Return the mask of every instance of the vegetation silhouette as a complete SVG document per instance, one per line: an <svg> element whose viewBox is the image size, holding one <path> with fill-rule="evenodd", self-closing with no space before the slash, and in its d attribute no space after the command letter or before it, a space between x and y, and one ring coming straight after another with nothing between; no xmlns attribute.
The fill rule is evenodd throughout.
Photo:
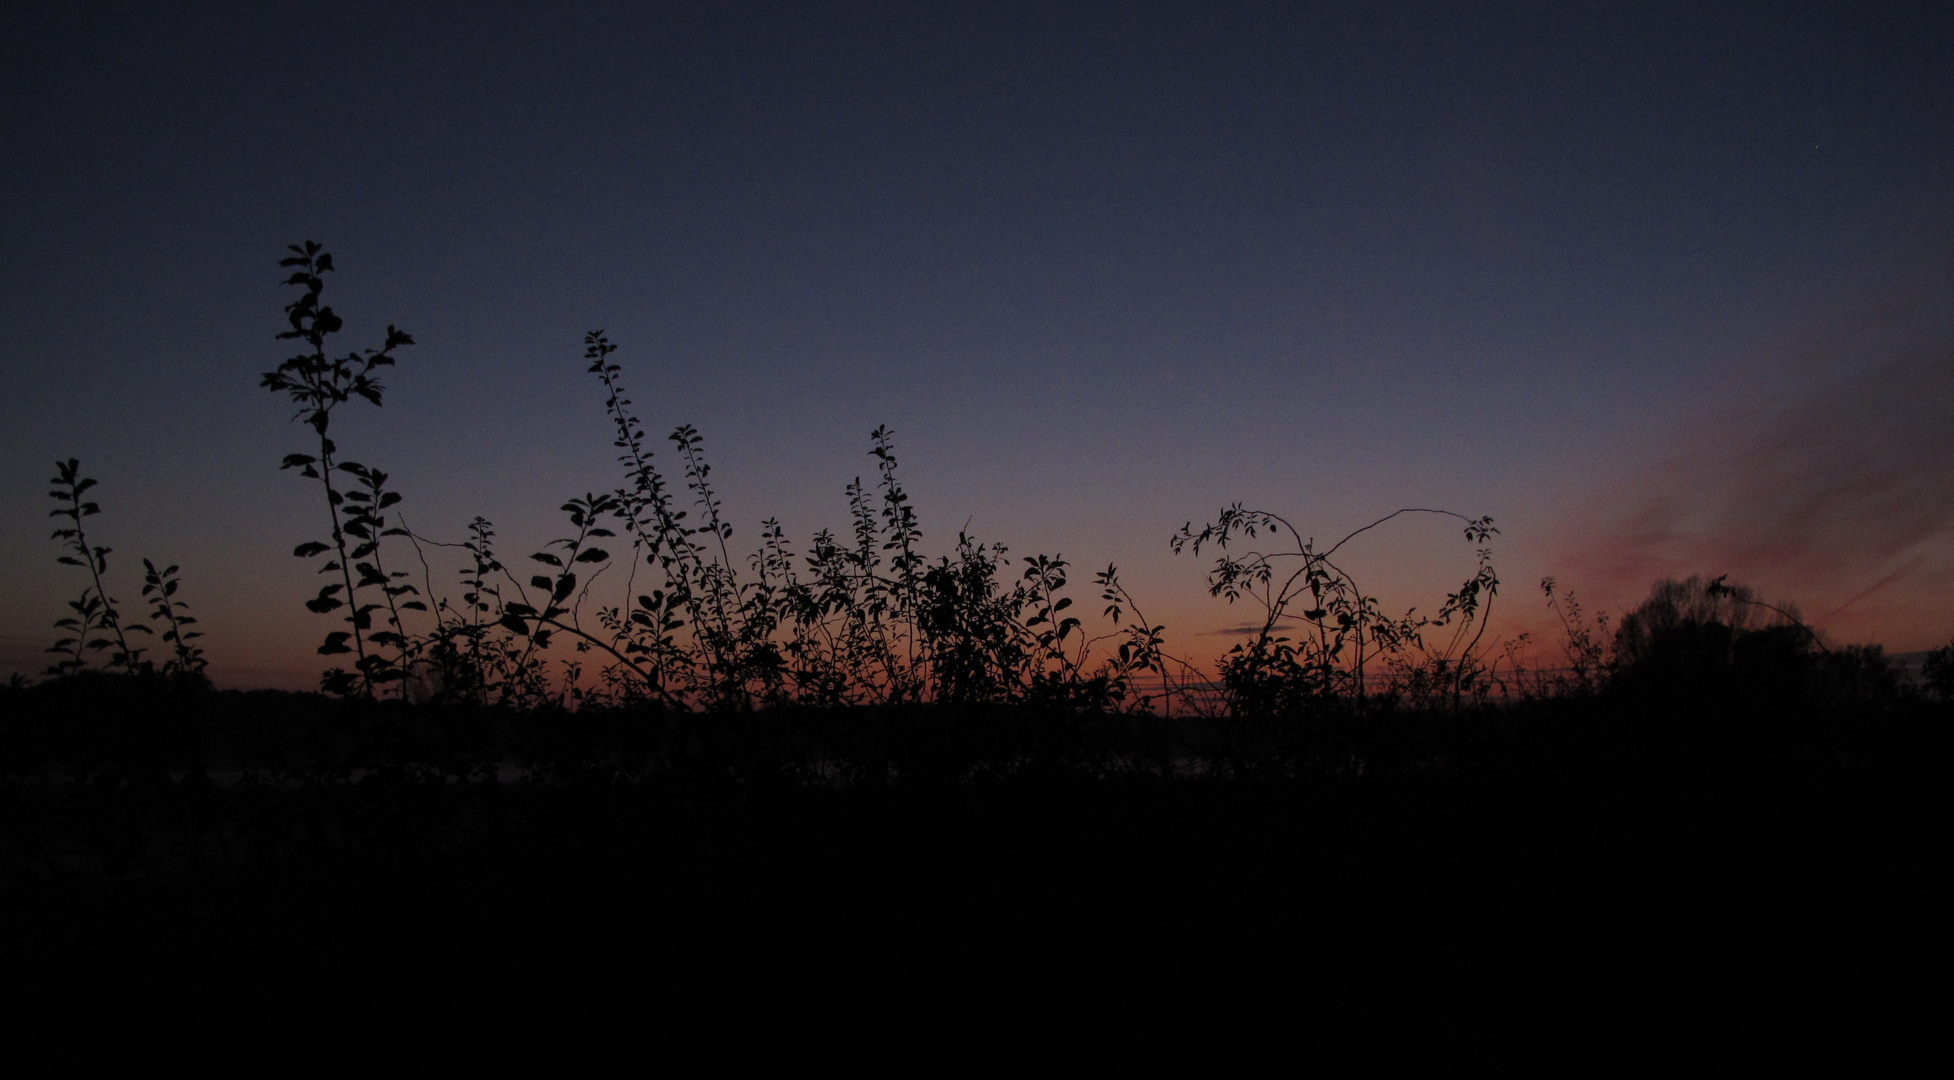
<svg viewBox="0 0 1954 1080"><path fill-rule="evenodd" d="M879 1026L959 1024L987 1039L1088 1033L1121 1047L1180 1035L1234 1049L1265 1036L1313 1051L1496 1062L1546 1053L1555 1039L1644 1047L1702 1039L1902 1038L1927 1016L1887 973L1924 962L1950 893L1932 869L1951 837L1944 793L1954 715L1954 644L1905 678L1877 648L1827 644L1797 614L1723 578L1665 581L1612 626L1550 578L1540 588L1560 638L1538 662L1530 640L1486 641L1495 598L1491 518L1406 508L1322 546L1282 515L1236 504L1170 538L1172 552L1211 556L1210 593L1255 613L1249 636L1208 673L1175 654L1111 565L1093 574L1098 630L1074 604L1072 563L959 534L953 552L930 557L886 427L869 435L873 474L845 486L849 525L796 546L772 519L743 558L696 429L671 432L674 478L662 472L604 332L585 336L587 371L601 385L622 482L565 500L563 533L510 568L486 518L447 542L407 529L385 471L345 458L327 431L340 404L383 399L378 374L412 338L390 326L382 347L330 358L340 319L322 300L332 256L312 242L290 248L289 358L261 382L292 401L319 444L282 464L319 483L329 531L294 550L328 579L306 608L342 621L317 651L347 660L308 694L213 689L175 567L144 561L147 620L122 611L79 462L57 463L60 563L86 571L45 679L0 687L0 785L5 787L0 960L47 1003L97 1010L187 1007L241 1017L347 1006L438 1021L559 1007L653 1017L663 1039L802 1024L813 1039ZM1472 574L1429 615L1386 613L1344 566L1346 546L1398 516L1455 520L1476 557ZM159 666L129 636L147 632L171 650Z"/></svg>

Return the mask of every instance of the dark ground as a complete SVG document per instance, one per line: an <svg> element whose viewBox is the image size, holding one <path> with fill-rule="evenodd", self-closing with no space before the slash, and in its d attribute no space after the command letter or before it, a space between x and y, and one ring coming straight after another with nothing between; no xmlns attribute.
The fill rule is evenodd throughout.
<svg viewBox="0 0 1954 1080"><path fill-rule="evenodd" d="M121 1024L171 1014L181 1030L393 1026L428 1032L492 1022L509 1038L588 1027L591 1039L628 1031L651 1047L716 1046L728 1056L782 1047L928 1060L1062 1039L1097 1057L1277 1048L1299 1061L1328 1055L1502 1063L1571 1053L1584 1059L1854 1047L1864 1061L1930 1036L1941 1023L1949 906L1948 719L1937 707L1775 726L1599 707L1473 721L1503 733L1443 765L1376 758L1363 776L1288 763L1235 777L1089 776L1075 764L1027 764L1011 775L961 782L867 772L825 787L722 761L625 780L563 767L547 782L456 781L396 760L353 775L313 759L240 783L101 758L60 784L18 767L6 784L1 959L22 1009ZM199 712L206 754L224 707Z"/></svg>

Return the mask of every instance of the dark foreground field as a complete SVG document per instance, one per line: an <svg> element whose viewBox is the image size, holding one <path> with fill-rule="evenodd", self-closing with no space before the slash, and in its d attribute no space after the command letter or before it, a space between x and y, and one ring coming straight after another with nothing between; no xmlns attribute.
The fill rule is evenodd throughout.
<svg viewBox="0 0 1954 1080"><path fill-rule="evenodd" d="M157 704L134 724L43 688L10 698L0 957L21 1008L101 1019L105 1029L168 1015L192 1045L229 1031L414 1029L432 1034L493 1020L508 1037L635 1038L654 1056L690 1045L734 1059L757 1052L884 1056L931 1048L922 1062L1056 1037L1098 1055L1276 1046L1303 1060L1330 1053L1497 1062L1572 1052L1602 1060L1653 1053L1845 1047L1876 1061L1940 1023L1947 915L1949 717L1933 703L1775 722L1612 701L1557 702L1459 715L1276 722L1229 731L1131 718L1081 723L931 711L739 721L649 716L441 717L405 709L352 714L318 697L222 694Z"/></svg>

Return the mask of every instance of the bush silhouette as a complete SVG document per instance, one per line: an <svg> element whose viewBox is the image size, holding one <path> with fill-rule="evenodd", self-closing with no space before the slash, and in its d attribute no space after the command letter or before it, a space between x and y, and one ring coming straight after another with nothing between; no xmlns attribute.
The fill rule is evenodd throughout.
<svg viewBox="0 0 1954 1080"><path fill-rule="evenodd" d="M1759 602L1751 588L1693 576L1683 580L1665 579L1654 584L1648 597L1621 620L1614 641L1619 683L1630 691L1672 699L1724 701L1741 686L1762 687L1784 686L1805 679L1812 636L1795 618Z"/></svg>

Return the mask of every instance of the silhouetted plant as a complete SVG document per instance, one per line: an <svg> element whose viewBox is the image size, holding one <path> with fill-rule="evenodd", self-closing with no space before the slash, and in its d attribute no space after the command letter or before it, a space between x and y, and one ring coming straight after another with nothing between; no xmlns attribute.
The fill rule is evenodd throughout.
<svg viewBox="0 0 1954 1080"><path fill-rule="evenodd" d="M1480 647L1490 621L1490 607L1499 583L1491 564L1491 548L1477 548L1475 575L1464 582L1459 591L1448 595L1437 614L1395 648L1387 648L1386 661L1394 676L1394 684L1419 705L1449 701L1455 708L1467 695L1483 705L1494 689L1493 673ZM1490 527L1490 517L1469 524L1464 533L1470 541L1483 542L1498 531ZM1424 630L1449 626L1452 632L1439 644L1428 643Z"/></svg>
<svg viewBox="0 0 1954 1080"><path fill-rule="evenodd" d="M100 512L99 505L82 497L97 481L82 476L77 458L56 463L57 475L49 481L57 487L49 496L65 504L50 512L49 516L69 519L70 525L53 531L53 538L62 540L68 553L57 558L60 564L80 567L89 572L89 582L78 599L68 602L74 614L56 621L55 626L73 635L60 639L46 651L64 655L46 671L51 675L69 675L88 667L88 654L109 650L108 664L134 675L145 668L140 656L146 650L129 646L127 632L153 633L142 623L123 624L115 599L107 593L103 580L111 547L90 545L83 521Z"/></svg>
<svg viewBox="0 0 1954 1080"><path fill-rule="evenodd" d="M1541 586L1549 607L1556 615L1561 629L1563 654L1569 670L1569 680L1564 686L1565 691L1586 695L1599 688L1614 663L1606 644L1609 638L1608 617L1605 612L1596 612L1590 628L1577 597L1571 590L1566 593L1564 602L1555 594L1556 580L1550 576L1543 579Z"/></svg>
<svg viewBox="0 0 1954 1080"><path fill-rule="evenodd" d="M585 338L587 370L600 378L627 482L602 509L619 517L634 545L625 603L596 609L601 636L580 623L579 598L554 598L562 577L551 582L553 614L525 600L506 610L501 623L545 648L549 638L534 631L570 631L582 648L608 652L617 663L602 673L623 694L631 684L672 705L694 702L714 712L773 704L838 705L1055 699L1123 700L1133 672L1161 670L1160 627L1125 627L1119 657L1087 672L1092 644L1067 615L1065 563L1043 555L1029 559L1016 586L1001 584L1006 550L960 537L956 555L931 566L920 552L921 525L899 478L892 433L884 426L869 435L878 476L873 494L858 476L846 489L853 538L847 545L821 530L805 557L795 554L777 520L762 523L759 548L745 560L752 578L743 578L728 546L734 532L711 481L700 432L686 424L672 432L699 524L689 524L658 469L612 356L617 349L600 330ZM640 563L660 572L665 587L639 593L634 584ZM1110 567L1101 587L1131 606ZM536 557L553 565L561 557L544 551Z"/></svg>
<svg viewBox="0 0 1954 1080"><path fill-rule="evenodd" d="M1162 704L1170 711L1178 689L1170 673L1169 663L1177 662L1165 652L1165 624L1153 624L1144 616L1137 602L1119 581L1117 567L1110 563L1106 570L1095 574L1095 582L1102 590L1102 599L1108 604L1102 613L1117 626L1113 633L1094 640L1117 640L1119 644L1106 669L1110 689L1116 698L1125 699L1132 691L1132 680L1148 673L1160 679ZM1152 697L1143 694L1138 706L1144 710L1151 705ZM1178 661L1184 669L1185 661Z"/></svg>
<svg viewBox="0 0 1954 1080"><path fill-rule="evenodd" d="M1532 635L1523 632L1501 646L1509 670L1497 680L1504 688L1525 698L1588 697L1602 690L1615 667L1608 645L1612 638L1606 612L1597 612L1590 618L1572 590L1561 593L1553 576L1542 577L1540 587L1547 606L1557 617L1561 665L1550 669L1529 669L1526 654Z"/></svg>
<svg viewBox="0 0 1954 1080"><path fill-rule="evenodd" d="M207 665L201 647L191 644L191 640L202 637L201 631L187 629L198 621L188 613L188 604L175 598L180 584L177 575L180 567L173 564L159 570L149 559L144 558L145 580L142 592L154 605L151 616L163 629L161 640L172 647L173 656L164 663L163 674L174 677L200 677Z"/></svg>
<svg viewBox="0 0 1954 1080"><path fill-rule="evenodd" d="M918 550L921 528L898 477L892 435L885 427L871 433L871 454L878 464L880 497L872 500L859 478L847 487L856 543L844 549L824 530L805 559L806 579L778 521L763 522L760 549L749 557L750 581L736 574L726 543L732 531L711 488L697 430L682 426L674 434L704 524L692 529L667 501L618 385L618 367L606 359L614 347L594 333L589 343L611 396L609 404L634 485L611 496L589 496L565 506L580 535L552 542L567 554L540 551L531 558L559 569L555 578L537 575L528 586L550 596L546 606L523 599L505 605L502 625L544 649L559 631L614 658L603 678L631 675L624 683L677 707L693 700L711 711L746 710L762 704L957 703L1020 701L1105 703L1124 694L1129 673L1157 663L1159 626L1137 631L1112 669L1087 674L1090 646L1067 615L1065 561L1047 556L1030 557L1016 586L1001 585L1007 550L960 536L957 554L929 567ZM646 562L665 572L667 589L636 595L634 608L599 607L600 636L580 622L582 597L567 559L602 563L609 553L583 546L588 537L611 535L593 524L604 513L624 520ZM1111 567L1101 584L1124 597Z"/></svg>
<svg viewBox="0 0 1954 1080"><path fill-rule="evenodd" d="M606 408L615 428L615 445L629 485L616 491L616 507L633 540L633 573L625 588L630 592L639 558L663 571L666 588L636 596L637 607L627 615L620 609L611 610L605 627L612 633L611 647L627 658L643 657L645 668L629 658L626 665L645 673L647 684L662 696L681 696L693 690L701 678L715 700L735 699L737 659L731 652L735 637L727 595L729 567L709 564L707 551L692 538L700 531L683 523L688 513L676 506L621 382L621 367L608 359L617 349L600 330L587 333L585 357L607 391ZM718 521L696 433L684 427L671 436L687 457L695 488L715 516L709 524L722 553L731 528ZM701 656L694 657L673 635L689 626Z"/></svg>
<svg viewBox="0 0 1954 1080"><path fill-rule="evenodd" d="M923 648L932 661L933 695L938 702L955 705L994 702L1006 699L1012 689L1010 677L1026 662L1025 648L1013 625L1015 598L1008 594L1000 596L998 576L1008 554L1001 545L986 546L960 534L956 558L945 557L924 573L918 622Z"/></svg>
<svg viewBox="0 0 1954 1080"><path fill-rule="evenodd" d="M1220 555L1209 577L1210 593L1232 603L1246 599L1261 607L1263 619L1252 640L1230 649L1220 673L1232 709L1241 715L1300 711L1319 701L1352 700L1361 708L1369 693L1366 664L1380 654L1396 657L1413 648L1424 652L1415 670L1447 687L1455 700L1480 673L1476 650L1484 632L1487 612L1481 609L1497 594L1498 579L1490 564L1490 548L1479 548L1476 574L1449 596L1436 616L1386 617L1350 574L1331 560L1352 539L1405 513L1436 514L1464 520L1467 541L1481 544L1497 533L1489 518L1471 518L1449 511L1414 508L1401 509L1357 530L1320 553L1288 520L1267 511L1245 509L1237 502L1197 533L1188 522L1169 542L1174 553L1195 552L1210 544L1225 551L1231 541L1256 539L1264 533L1287 544L1273 550ZM1424 650L1424 630L1454 624L1453 638L1437 651ZM1277 632L1299 618L1306 633L1298 640ZM1400 680L1414 668L1400 668Z"/></svg>
<svg viewBox="0 0 1954 1080"><path fill-rule="evenodd" d="M504 571L494 552L492 523L478 515L469 525L469 539L458 544L446 544L409 532L418 553L422 544L462 549L470 560L459 572L462 591L458 603L445 598L435 586L424 554L419 557L426 575L427 595L437 597L433 629L414 641L415 660L411 675L418 680L416 690L423 699L443 704L523 706L541 701L546 695L540 661L525 638L514 638L502 629L503 604L495 576Z"/></svg>
<svg viewBox="0 0 1954 1080"><path fill-rule="evenodd" d="M597 524L606 515L621 516L621 502L612 494L590 494L564 504L562 508L577 531L576 536L554 540L529 558L554 568L556 573L532 575L528 585L539 593L534 600L512 574L508 577L521 600L503 602L501 624L526 639L532 649L547 648L554 634L561 631L573 637L580 652L594 647L608 653L615 662L630 670L644 686L676 703L654 672L619 647L615 638L607 640L582 628L580 610L588 592L588 582L580 592L577 567L608 562L609 551L590 544L591 539L612 537L617 534ZM599 621L609 631L616 625L614 618L605 618ZM547 549L562 548L560 557ZM575 686L574 676L567 685Z"/></svg>
<svg viewBox="0 0 1954 1080"><path fill-rule="evenodd" d="M357 396L380 407L384 388L374 371L395 364L393 350L414 344L410 335L390 325L383 346L329 359L325 341L344 326L339 316L321 301L325 274L333 270L332 256L309 240L303 246L295 245L279 266L296 268L285 284L303 287L303 293L285 308L291 328L277 335L280 340L296 339L311 347L264 374L259 385L274 393L286 393L299 408L294 418L313 428L319 440L318 454L287 454L280 468L299 468L303 476L321 481L330 519L329 542L306 542L293 550L298 558L327 557L319 572L338 576L305 605L321 615L345 607L350 630L330 632L317 651L322 655L353 654L355 671L332 668L323 679L324 688L333 693L372 696L378 684L403 680L411 656L398 612L426 605L398 598L418 591L403 581L404 573L385 570L380 545L385 536L406 535L403 529L387 527L385 511L400 500L399 494L384 489L386 474L352 461L338 460L338 448L328 434L332 411ZM359 486L344 491L334 485L334 472L352 474ZM362 589L380 589L383 603L362 602ZM374 631L373 614L385 609L387 629ZM392 647L392 660L376 649Z"/></svg>

